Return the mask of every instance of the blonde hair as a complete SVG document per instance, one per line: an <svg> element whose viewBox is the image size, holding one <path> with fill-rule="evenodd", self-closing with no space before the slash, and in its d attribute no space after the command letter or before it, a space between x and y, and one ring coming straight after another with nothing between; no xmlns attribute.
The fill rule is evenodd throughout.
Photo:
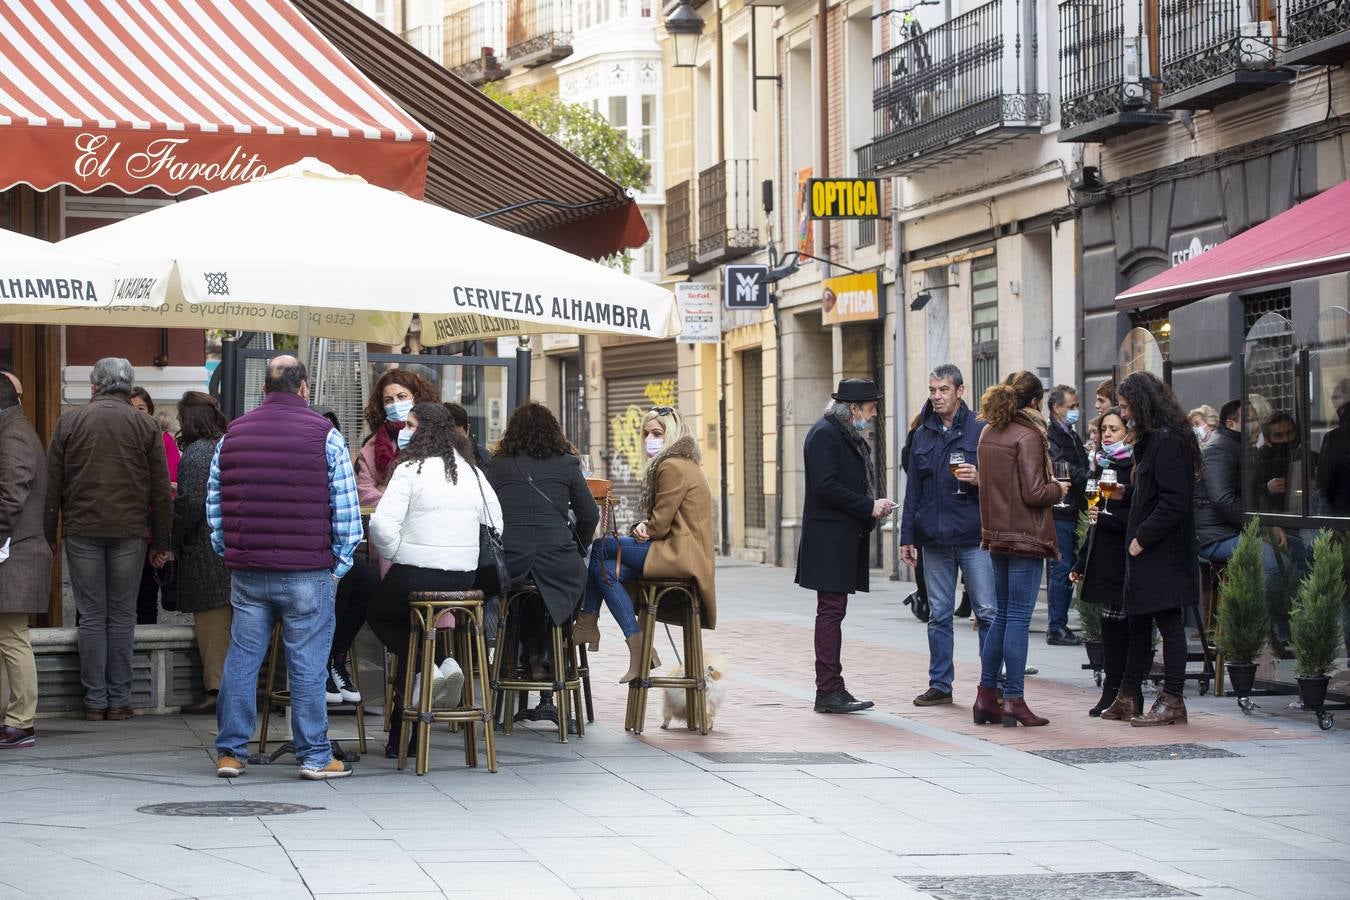
<svg viewBox="0 0 1350 900"><path fill-rule="evenodd" d="M645 436L648 424L652 422L659 422L663 428L665 447L668 448L681 439L692 434L682 415L673 407L654 407L645 414L642 420L640 432ZM650 465L653 458L644 457L643 471ZM658 410L668 410L668 412L658 412Z"/></svg>
<svg viewBox="0 0 1350 900"><path fill-rule="evenodd" d="M1040 401L1044 394L1044 388L1039 378L1026 370L1009 375L1001 384L992 386L985 391L980 401L980 415L991 427L1002 428L1011 423L1019 410L1034 405Z"/></svg>
<svg viewBox="0 0 1350 900"><path fill-rule="evenodd" d="M1187 421L1196 416L1200 416L1211 429L1219 427L1219 413L1212 407L1207 404L1202 405L1190 410L1187 414Z"/></svg>

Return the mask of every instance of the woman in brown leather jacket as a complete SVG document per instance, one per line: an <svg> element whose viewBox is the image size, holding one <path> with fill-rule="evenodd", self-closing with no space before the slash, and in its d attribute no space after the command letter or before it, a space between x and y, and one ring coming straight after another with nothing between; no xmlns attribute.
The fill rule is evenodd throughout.
<svg viewBox="0 0 1350 900"><path fill-rule="evenodd" d="M1046 559L1059 558L1051 506L1065 496L1068 486L1052 479L1046 423L1041 413L1044 389L1038 377L1024 370L1009 376L1002 384L988 388L981 400L981 416L988 423L980 438L978 452L982 546L990 552L994 568L997 609L995 620L984 642L981 679L973 712L975 725L1001 721L1007 727L1048 725L1027 707L1023 695L1030 618L1038 596ZM996 685L1001 669L1007 672L1003 700L997 700Z"/></svg>

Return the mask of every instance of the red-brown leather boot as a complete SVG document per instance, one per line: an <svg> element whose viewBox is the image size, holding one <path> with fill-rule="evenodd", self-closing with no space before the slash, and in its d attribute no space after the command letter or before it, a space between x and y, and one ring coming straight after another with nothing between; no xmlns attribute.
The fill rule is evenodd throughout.
<svg viewBox="0 0 1350 900"><path fill-rule="evenodd" d="M977 688L976 700L973 706L973 718L974 724L979 725L997 723L1001 721L1001 707L995 689L982 687Z"/></svg>
<svg viewBox="0 0 1350 900"><path fill-rule="evenodd" d="M1022 698L1005 698L1000 708L1002 723L1005 727L1015 727L1019 724L1029 727L1049 725L1048 720L1038 716L1033 713Z"/></svg>

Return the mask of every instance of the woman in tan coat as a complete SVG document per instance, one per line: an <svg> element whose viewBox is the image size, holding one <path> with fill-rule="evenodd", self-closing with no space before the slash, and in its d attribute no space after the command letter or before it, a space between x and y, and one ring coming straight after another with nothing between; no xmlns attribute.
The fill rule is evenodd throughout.
<svg viewBox="0 0 1350 900"><path fill-rule="evenodd" d="M1030 617L1037 601L1046 559L1057 559L1059 554L1051 506L1067 493L1067 484L1052 479L1047 427L1041 411L1044 388L1036 376L1023 370L987 390L981 400L981 416L987 424L980 437L978 449L982 546L990 552L994 570L997 611L982 650L982 674L973 711L975 724L998 722L1010 727L1047 725L1049 721L1034 714L1026 705L1023 694ZM996 686L1001 669L1007 672L1002 703L997 699Z"/></svg>
<svg viewBox="0 0 1350 900"><path fill-rule="evenodd" d="M672 407L656 406L643 418L642 429L646 459L639 507L645 517L631 528L631 536L604 539L592 548L586 598L577 617L574 635L578 641L598 640L597 616L603 599L623 631L630 653L630 666L620 683L627 683L639 675L640 636L633 601L622 583L641 577L693 578L701 598L703 627L714 628L716 611L714 578L712 494L701 468L698 447L682 416ZM653 654L653 666L660 665Z"/></svg>

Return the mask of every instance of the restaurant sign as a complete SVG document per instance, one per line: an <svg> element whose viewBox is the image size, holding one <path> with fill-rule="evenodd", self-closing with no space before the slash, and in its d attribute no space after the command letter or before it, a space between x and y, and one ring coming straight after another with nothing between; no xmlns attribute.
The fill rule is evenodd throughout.
<svg viewBox="0 0 1350 900"><path fill-rule="evenodd" d="M881 184L879 179L845 178L811 178L808 185L809 218L821 220L870 219L882 218L881 205Z"/></svg>
<svg viewBox="0 0 1350 900"><path fill-rule="evenodd" d="M879 271L845 275L824 280L822 298L822 325L838 325L871 322L880 320L884 313L884 288Z"/></svg>

